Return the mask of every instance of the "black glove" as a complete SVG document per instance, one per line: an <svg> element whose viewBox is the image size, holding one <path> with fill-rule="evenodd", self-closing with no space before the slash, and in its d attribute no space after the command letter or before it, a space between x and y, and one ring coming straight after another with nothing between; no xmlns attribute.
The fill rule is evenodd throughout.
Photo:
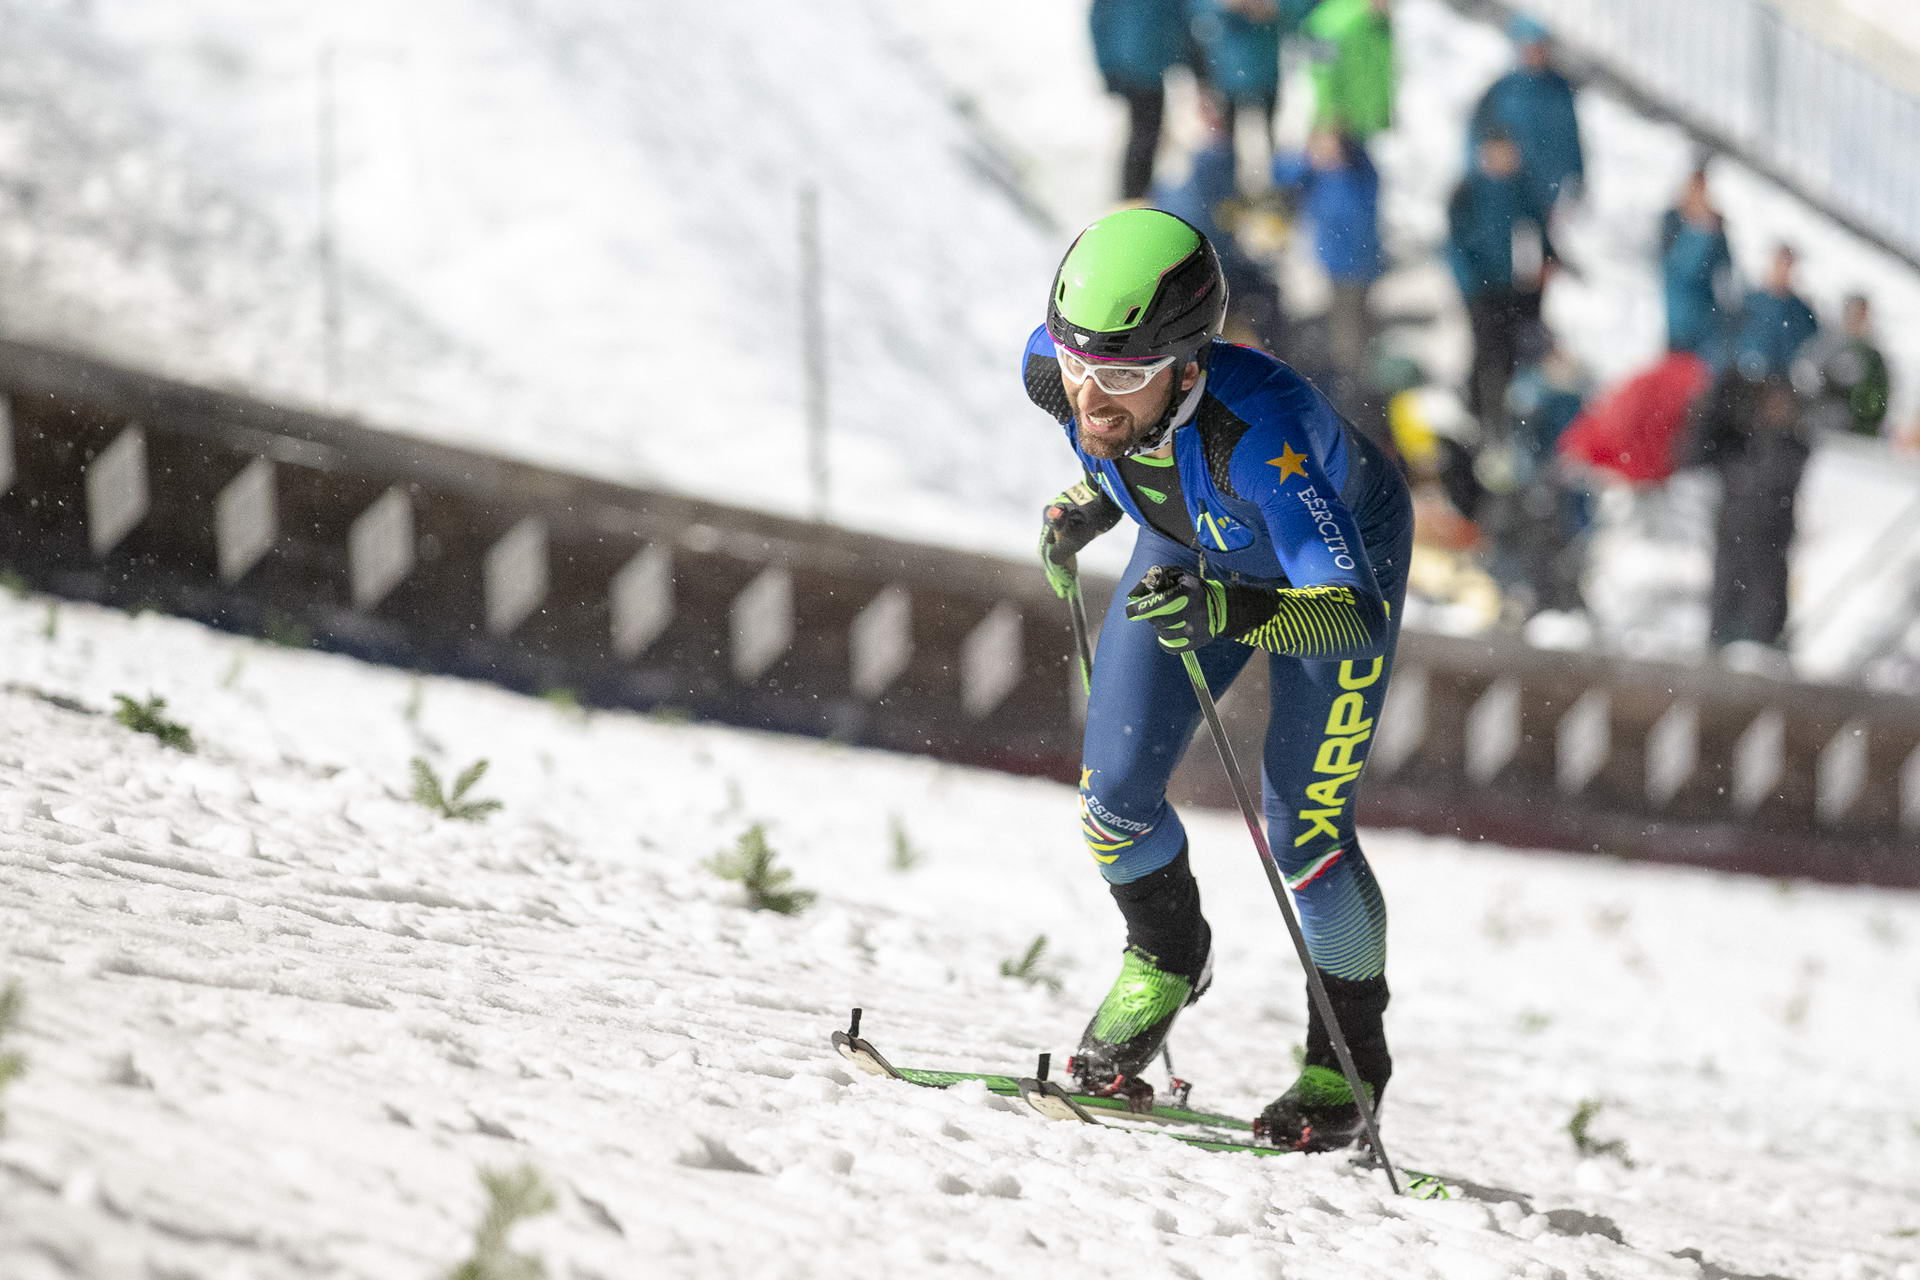
<svg viewBox="0 0 1920 1280"><path fill-rule="evenodd" d="M1112 528L1121 519L1122 511L1112 500L1084 481L1074 485L1056 497L1045 509L1039 550L1048 582L1060 598L1067 599L1075 589L1077 578L1076 554L1096 537Z"/></svg>
<svg viewBox="0 0 1920 1280"><path fill-rule="evenodd" d="M1206 579L1183 567L1162 565L1151 568L1128 594L1126 613L1130 620L1145 620L1155 627L1159 644L1172 653L1204 646L1227 628L1227 592L1224 584Z"/></svg>

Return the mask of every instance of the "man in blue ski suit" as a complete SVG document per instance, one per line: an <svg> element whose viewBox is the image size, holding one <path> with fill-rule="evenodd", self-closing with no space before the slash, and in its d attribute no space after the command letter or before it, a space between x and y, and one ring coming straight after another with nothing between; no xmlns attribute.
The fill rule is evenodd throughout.
<svg viewBox="0 0 1920 1280"><path fill-rule="evenodd" d="M1022 369L1029 397L1060 423L1084 473L1046 508L1041 550L1050 581L1063 597L1076 590L1075 554L1125 517L1139 526L1134 554L1104 624L1092 670L1080 792L1083 836L1128 925L1122 973L1088 1026L1071 1068L1081 1088L1141 1097L1138 1073L1154 1059L1179 1011L1202 994L1210 978L1211 935L1188 862L1186 833L1164 790L1195 732L1200 712L1180 655L1194 651L1212 690L1222 693L1258 648L1269 652L1271 709L1263 762L1264 806L1272 846L1361 1078L1376 1100L1392 1072L1384 1031L1385 902L1355 835L1354 796L1388 687L1413 531L1409 491L1393 463L1348 425L1311 384L1273 356L1217 340L1226 293L1213 247L1189 223L1157 210L1122 210L1083 230L1056 273L1046 324L1029 337ZM1266 1140L1303 1151L1347 1146L1361 1134L1359 1111L1317 1011L1309 1007L1306 1065L1295 1083L1261 1114Z"/></svg>

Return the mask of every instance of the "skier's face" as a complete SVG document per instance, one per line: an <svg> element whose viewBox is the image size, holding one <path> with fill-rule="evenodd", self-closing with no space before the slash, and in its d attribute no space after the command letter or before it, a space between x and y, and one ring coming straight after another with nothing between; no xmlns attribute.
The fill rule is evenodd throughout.
<svg viewBox="0 0 1920 1280"><path fill-rule="evenodd" d="M1077 418L1077 438L1080 448L1095 458L1113 459L1122 457L1158 425L1168 410L1174 394L1189 391L1199 376L1199 367L1194 362L1162 369L1142 390L1118 396L1101 390L1096 379L1088 378L1077 384L1063 377L1062 384Z"/></svg>

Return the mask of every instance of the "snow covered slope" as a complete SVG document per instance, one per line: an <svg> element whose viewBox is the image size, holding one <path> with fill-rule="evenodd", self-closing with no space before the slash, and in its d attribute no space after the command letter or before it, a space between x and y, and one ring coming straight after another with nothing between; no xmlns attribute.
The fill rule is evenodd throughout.
<svg viewBox="0 0 1920 1280"><path fill-rule="evenodd" d="M1381 1180L1332 1158L1214 1156L1152 1138L1049 1125L973 1088L934 1093L852 1074L825 1043L852 1003L868 1008L868 1035L906 1064L1025 1066L1038 1049L1065 1051L1112 974L1118 920L1077 843L1069 789L814 743L607 715L250 643L173 621L0 598L0 978L24 985L29 1072L0 1099L0 1272L7 1280L439 1276L463 1254L481 1205L474 1168L531 1162L560 1190L561 1211L520 1230L554 1277L899 1275L903 1276L1630 1277L1920 1278L1920 901L1911 895L1790 886L1377 834L1368 843L1393 905L1398 1072L1385 1114L1395 1154L1481 1185L1491 1197L1436 1204L1391 1200ZM1299 979L1243 832L1227 814L1189 820L1221 952L1219 983L1177 1032L1175 1048L1203 1103L1245 1115L1286 1082L1303 1023ZM818 904L793 919L751 912L701 863L757 821ZM445 775L484 755L494 766L477 791L506 803L484 826L443 821L401 798L416 753ZM161 695L202 746L187 757L92 713L117 693ZM1024 987L996 970L1044 932L1063 991ZM1623 1142L1633 1164L1576 1153L1565 1126L1584 1100L1601 1100L1592 1136ZM896 820L919 860L893 867Z"/></svg>
<svg viewBox="0 0 1920 1280"><path fill-rule="evenodd" d="M1033 506L1059 487L1062 462L1010 370L1061 247L1008 192L1006 175L939 85L903 55L885 13L859 0L793 5L754 0L701 7L613 0L290 3L286 0L94 0L82 5L0 0L10 39L0 54L0 303L10 332L68 342L162 372L345 409L388 424L568 468L804 514L799 189L820 186L837 517L870 527L988 537L999 516L1007 549L1027 550ZM338 385L325 386L319 235L326 228L341 262L343 337ZM976 493L989 467L1001 486L996 506ZM319 184L329 143L336 183Z"/></svg>

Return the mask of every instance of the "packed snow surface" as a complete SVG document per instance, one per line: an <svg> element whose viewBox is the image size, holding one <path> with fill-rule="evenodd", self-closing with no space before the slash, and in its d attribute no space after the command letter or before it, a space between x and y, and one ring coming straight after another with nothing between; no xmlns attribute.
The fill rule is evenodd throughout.
<svg viewBox="0 0 1920 1280"><path fill-rule="evenodd" d="M7 1280L441 1276L465 1254L482 1207L475 1169L532 1164L557 1191L561 1209L515 1235L556 1277L753 1276L1647 1277L1920 1279L1920 899L1370 833L1367 846L1392 902L1397 1074L1384 1111L1389 1149L1406 1164L1451 1176L1467 1195L1443 1204L1392 1198L1379 1174L1327 1157L1213 1155L1162 1138L1053 1124L971 1086L940 1093L861 1075L831 1053L827 1036L858 1003L873 1041L902 1065L1025 1069L1041 1049L1064 1055L1116 968L1119 918L1078 842L1072 789L825 744L600 713L223 636L180 621L5 596L0 611L0 977L24 988L26 1074L0 1098L0 1272ZM1173 1050L1198 1104L1248 1116L1289 1081L1304 1025L1301 981L1242 827L1227 813L1188 815L1220 953L1218 984L1178 1027ZM756 822L817 903L793 918L753 911L703 864ZM493 766L475 791L506 806L480 825L441 819L406 798L414 755L445 776L484 756ZM105 716L115 694L159 694L200 745L184 755ZM1058 994L999 974L1040 933ZM1592 1141L1621 1143L1625 1157L1576 1151L1567 1124L1590 1100Z"/></svg>

